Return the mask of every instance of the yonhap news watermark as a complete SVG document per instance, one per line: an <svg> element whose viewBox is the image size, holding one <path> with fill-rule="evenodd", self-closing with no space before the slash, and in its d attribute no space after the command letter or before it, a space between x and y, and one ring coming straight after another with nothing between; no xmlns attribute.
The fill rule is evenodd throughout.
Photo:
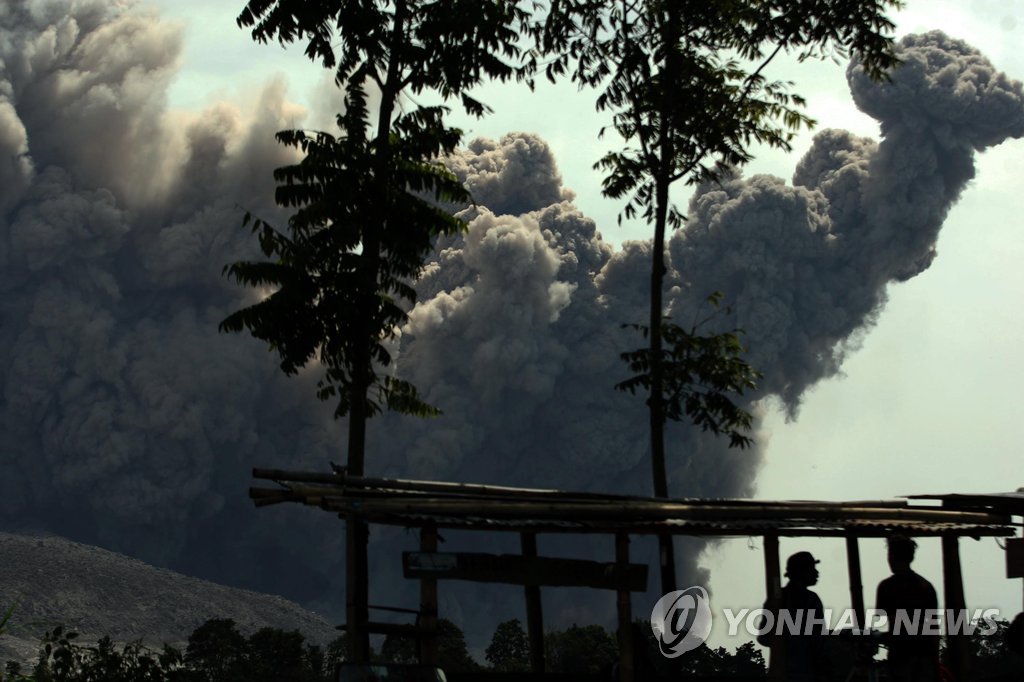
<svg viewBox="0 0 1024 682"><path fill-rule="evenodd" d="M709 637L715 617L725 618L728 636L744 634L760 639L775 636L799 636L872 635L884 631L893 636L992 635L998 631L996 620L1001 616L998 608L972 609L898 609L888 613L877 609L865 610L862 623L854 609L815 609L723 608L717 611L712 609L707 591L698 585L663 595L655 604L650 623L662 654L669 658L674 658L699 647Z"/></svg>
<svg viewBox="0 0 1024 682"><path fill-rule="evenodd" d="M914 636L974 634L985 636L993 634L998 630L994 619L1000 617L999 609L897 609L891 620L883 610L871 609L865 610L863 626L859 626L856 612L852 609L824 609L820 613L815 609L786 609L746 608L736 609L724 608L720 611L727 623L728 636L735 636L742 632L759 637L767 635L831 635L844 634L865 635L881 631L896 635Z"/></svg>

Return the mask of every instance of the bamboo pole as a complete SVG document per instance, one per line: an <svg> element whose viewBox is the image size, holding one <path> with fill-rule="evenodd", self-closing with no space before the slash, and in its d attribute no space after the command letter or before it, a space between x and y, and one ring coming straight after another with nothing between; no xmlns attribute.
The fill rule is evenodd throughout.
<svg viewBox="0 0 1024 682"><path fill-rule="evenodd" d="M474 496L505 498L540 498L554 500L586 500L602 503L609 501L631 501L652 502L654 498L641 496L534 488L513 487L498 485L404 479L390 479L350 475L338 473L307 472L262 468L253 468L253 477L258 479L300 483L321 483L343 487L346 495L360 495L360 490L367 491L374 489L420 494L435 493L439 495ZM699 503L704 506L743 506L760 507L768 504L790 508L799 508L820 506L822 502L798 500L767 502L755 500L679 498L658 499L656 501L688 504ZM850 501L830 502L830 506L845 507L903 508L908 506L906 500L877 500L873 501Z"/></svg>
<svg viewBox="0 0 1024 682"><path fill-rule="evenodd" d="M619 649L619 682L634 682L634 658L632 628L632 619L631 596L628 589L617 590L618 639ZM615 535L615 549L616 563L620 571L626 572L629 562L629 536L623 532Z"/></svg>
<svg viewBox="0 0 1024 682"><path fill-rule="evenodd" d="M569 502L562 503L540 502L462 500L438 498L404 499L398 497L334 502L342 512L347 504L367 515L388 514L486 517L498 519L512 518L549 519L636 519L659 520L726 521L732 519L784 520L809 522L876 521L895 523L915 522L960 523L999 525L1009 524L1005 516L979 512L907 509L836 507L824 505L802 508L798 514L791 509L768 505L758 508L743 506L717 506L650 501L623 503L606 502L591 503ZM302 489L296 486L293 491L303 495ZM309 491L310 496L320 496L318 491Z"/></svg>
<svg viewBox="0 0 1024 682"><path fill-rule="evenodd" d="M841 523L830 523L791 525L757 523L755 519L737 521L712 525L690 524L685 522L669 523L654 521L629 521L617 522L614 518L605 521L557 519L543 521L527 518L497 521L480 517L435 516L428 514L404 515L368 515L368 521L377 524L410 528L432 523L441 528L473 531L504 532L566 533L590 535L597 534L604 535L625 532L631 535L656 535L667 531L676 535L719 538L759 535L769 530L781 537L829 537L844 538L851 534L849 527ZM975 537L1005 537L1013 534L1007 527L965 525L955 530L950 530L948 523L936 526L920 523L855 530L856 537L886 538L896 532L911 537L936 537L947 534ZM344 510L338 514L344 516Z"/></svg>
<svg viewBox="0 0 1024 682"><path fill-rule="evenodd" d="M944 589L944 606L947 612L966 608L958 541L958 537L946 535L942 538L943 575ZM964 633L951 634L947 632L947 643L950 667L957 682L965 682L970 679L970 657L968 636ZM951 619L946 618L947 628Z"/></svg>
<svg viewBox="0 0 1024 682"><path fill-rule="evenodd" d="M295 471L269 468L261 468L257 467L252 469L252 474L253 478L265 480L284 481L293 481L327 483L343 483L345 479L343 475L336 473L308 472Z"/></svg>
<svg viewBox="0 0 1024 682"><path fill-rule="evenodd" d="M856 619L854 630L859 631L866 626L863 588L858 540L856 536L847 535L846 542L849 584L851 603Z"/></svg>

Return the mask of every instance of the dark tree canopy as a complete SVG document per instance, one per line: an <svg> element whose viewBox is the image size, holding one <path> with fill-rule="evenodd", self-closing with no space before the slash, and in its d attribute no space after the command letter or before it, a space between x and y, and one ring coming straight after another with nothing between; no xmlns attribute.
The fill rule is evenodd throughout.
<svg viewBox="0 0 1024 682"><path fill-rule="evenodd" d="M195 673L197 678L205 681L222 680L229 681L240 678L239 669L248 652L248 644L232 619L211 619L201 625L189 636L187 647L184 654L184 661Z"/></svg>
<svg viewBox="0 0 1024 682"><path fill-rule="evenodd" d="M212 619L201 625L190 635L185 654L165 643L159 651L151 650L139 641L119 644L104 636L93 646L76 642L77 635L59 626L45 633L41 639L37 660L30 672L23 670L24 666L14 661L7 661L0 672L0 682L331 682L335 665L343 659L336 650L343 644L337 639L326 654L320 647L307 644L302 633L265 627L247 637L240 633L232 619Z"/></svg>
<svg viewBox="0 0 1024 682"><path fill-rule="evenodd" d="M744 361L739 329L702 335L701 329L729 310L720 308L722 295L717 292L708 297L707 302L713 309L711 314L685 328L664 317L661 330L664 342L660 358L662 368L664 405L662 420L689 421L703 430L729 437L731 447L745 448L753 443L747 435L752 425L752 415L737 405L733 398L755 388L761 375ZM634 394L641 390L650 392L652 371L649 348L621 353L633 376L617 384L616 388ZM626 325L637 329L645 339L650 332L646 325Z"/></svg>
<svg viewBox="0 0 1024 682"><path fill-rule="evenodd" d="M544 52L551 55L545 68L550 79L567 73L577 84L599 88L597 110L612 112L611 125L628 144L624 149L608 154L596 164L608 172L603 188L607 197L627 199L623 217L639 215L653 225L660 203L657 185L685 180L688 185L716 179L723 169L744 164L752 158L752 145L762 144L787 150L798 130L813 123L802 111L804 99L791 91L792 82L767 79L764 71L780 52L794 52L802 59L825 56L839 58L858 53L868 76L882 79L897 62L890 33L894 26L884 11L900 7L900 0L772 0L737 2L704 2L700 0L639 0L635 2L556 0L537 37ZM669 224L677 228L684 217L668 205Z"/></svg>
<svg viewBox="0 0 1024 682"><path fill-rule="evenodd" d="M575 624L564 630L546 633L544 637L545 652L549 667L552 672L583 673L594 675L607 675L618 658L618 647L614 637L599 625L579 626Z"/></svg>
<svg viewBox="0 0 1024 682"><path fill-rule="evenodd" d="M648 324L632 324L646 336L647 347L622 355L636 375L619 385L626 390L647 389L654 496L668 497L664 435L666 419L691 418L706 430L729 434L732 446L750 442L741 432L751 419L731 401L727 392L751 387L756 374L740 357L735 332L698 336L665 320L663 297L666 229L680 227L686 218L671 201L670 188L681 179L686 185L714 181L752 158L752 148L759 144L788 151L797 131L814 123L803 113L804 99L790 91L791 82L767 79L764 72L780 52L795 52L800 59L856 53L870 77L882 78L897 62L890 32L894 26L883 12L900 5L899 0L752 0L729 2L689 0L552 0L550 10L534 32L538 53L546 59L546 75L553 80L565 74L581 86L598 87L597 110L611 112L610 124L626 145L605 155L594 166L605 171L603 194L625 201L620 219L640 217L653 228ZM671 536L660 536L662 591L676 589ZM686 381L711 381L691 391Z"/></svg>
<svg viewBox="0 0 1024 682"><path fill-rule="evenodd" d="M438 410L422 402L416 388L395 374L387 344L401 326L417 295L409 282L418 275L434 237L465 228L433 202L468 202L468 193L440 161L459 144L462 132L445 124L446 106L420 104L413 98L425 93L458 99L468 113L480 116L488 109L469 92L484 81L524 77L518 40L530 16L513 0L249 0L237 21L260 43L306 41L306 55L334 72L336 84L344 91L343 110L336 119L341 133L294 131L279 132L278 140L303 152L300 163L276 170L277 204L295 211L284 230L257 219L253 225L268 261L234 263L225 272L241 284L271 291L267 297L225 318L220 328L233 332L249 331L279 354L282 370L291 375L316 359L323 370L317 393L322 400L337 400L336 416L348 415L347 471L355 476L364 474L367 420L383 408L427 417ZM366 547L368 534L365 524L352 517L347 525L347 618L355 660L369 660ZM371 88L380 95L376 111L371 112L368 104Z"/></svg>
<svg viewBox="0 0 1024 682"><path fill-rule="evenodd" d="M248 286L272 289L272 295L226 318L221 327L228 331L249 331L279 353L282 371L293 374L316 358L325 370L317 395L337 401L336 413L361 422L384 407L423 416L437 413L421 401L413 386L380 369L392 362L386 343L406 318L406 310L416 299L409 282L417 275L434 237L463 229L463 224L439 208L435 202L466 203L470 197L440 160L460 143L461 131L445 125L446 106L419 106L409 96L432 91L446 100L457 97L468 113L482 115L487 108L468 92L483 81L525 77L518 40L530 16L511 1L423 0L306 2L297 0L251 0L237 19L240 26L250 27L254 41L306 42L306 55L334 72L336 82L344 91L344 111L336 118L342 134L284 130L277 139L305 154L300 163L276 170L278 204L296 211L284 230L257 219L253 224L268 262L238 262L225 269L228 275ZM367 105L371 87L380 93L379 109L372 113Z"/></svg>
<svg viewBox="0 0 1024 682"><path fill-rule="evenodd" d="M446 99L458 97L468 112L481 115L487 108L468 94L469 90L487 80L521 79L529 73L528 65L521 64L520 35L527 30L531 15L515 0L321 0L314 2L297 0L251 0L237 19L239 26L251 28L252 39L264 43L275 40L283 44L306 41L306 56L333 71L340 87L369 77L380 89L407 89L414 95L431 89ZM401 34L401 41L395 42L396 33Z"/></svg>
<svg viewBox="0 0 1024 682"><path fill-rule="evenodd" d="M250 0L237 20L258 42L304 42L310 59L331 70L344 94L344 110L337 118L341 133L285 131L277 139L305 154L301 162L276 171L278 204L295 211L285 230L256 219L254 227L268 261L234 263L225 272L240 283L270 291L267 297L227 317L221 329L249 332L278 352L284 372L291 374L317 359L323 370L317 395L337 402L336 415L349 415L348 470L363 474L367 419L384 408L425 416L437 412L393 371L388 345L416 297L410 282L418 273L434 237L464 228L430 201L466 202L466 192L440 161L460 142L461 132L445 125L446 106L421 106L414 98L425 92L459 102L468 113L480 116L488 109L470 93L486 80L527 79L542 59L550 79L566 73L578 84L600 88L596 106L611 113L610 124L626 143L595 164L605 171L604 194L625 200L622 217L640 217L653 227L650 305L645 348L624 355L636 375L622 387L648 391L654 495L667 497L664 434L665 420L686 417L715 432L730 433L733 445L747 442L738 432L751 421L725 394L751 387L755 373L742 361L734 332L702 337L664 320L665 232L685 220L669 198L672 185L712 181L750 159L756 143L787 150L798 129L813 124L787 82L769 80L763 72L780 52L793 51L803 58L857 53L865 72L880 79L895 62L885 9L899 6L898 0L550 0L549 7L515 0ZM368 640L359 621L366 621L366 532L349 523L348 553L360 555L349 568L349 624L360 658L368 657ZM662 564L662 591L674 590L674 567ZM666 562L672 558L670 537L664 536L661 555ZM371 87L379 93L379 107L372 113L368 105Z"/></svg>
<svg viewBox="0 0 1024 682"><path fill-rule="evenodd" d="M460 223L421 195L426 192L443 201L466 201L466 191L436 158L443 151L450 151L458 141L458 132L428 128L403 139L430 114L400 118L383 175L389 180L385 187L367 169L380 165L364 135L365 101L355 93L348 95L349 108L338 118L346 136L287 130L276 135L282 143L299 148L306 156L297 164L276 170L278 204L295 209L286 233L257 218L253 224L264 253L275 261L233 263L225 272L246 285L273 288L270 296L225 318L221 328L230 331L249 329L254 336L268 342L280 356L282 371L293 375L315 358L325 372L317 387L320 399L337 399L336 415L348 415L354 400L367 399L368 417L384 406L402 412L426 415L434 411L421 402L413 386L393 376L374 372L366 388L378 394L360 393L358 360L368 348L374 368L387 366L392 360L385 344L405 318L404 304L416 300L409 281L415 277L435 235L460 230ZM365 283L363 250L372 238L378 249L374 287ZM388 228L369 235L375 213L385 220ZM392 201L382 207L376 200L383 191Z"/></svg>
<svg viewBox="0 0 1024 682"><path fill-rule="evenodd" d="M479 670L480 666L470 656L463 631L454 623L448 619L440 618L437 623L437 665L447 672L461 672ZM419 662L417 644L413 638L399 635L388 635L384 640L379 658L381 662L407 664Z"/></svg>
<svg viewBox="0 0 1024 682"><path fill-rule="evenodd" d="M527 635L518 619L513 619L499 623L485 652L485 657L495 670L501 672L521 672L529 669L529 643Z"/></svg>

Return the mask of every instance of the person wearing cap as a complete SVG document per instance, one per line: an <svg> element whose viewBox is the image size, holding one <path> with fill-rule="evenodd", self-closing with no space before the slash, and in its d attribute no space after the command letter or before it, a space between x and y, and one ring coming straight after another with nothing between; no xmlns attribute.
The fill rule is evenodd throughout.
<svg viewBox="0 0 1024 682"><path fill-rule="evenodd" d="M775 621L765 634L758 637L758 643L771 648L770 666L771 677L784 679L788 682L815 682L827 678L827 665L824 636L829 634L822 603L818 595L808 588L818 582L819 573L817 567L818 561L810 552L800 551L787 558L785 576L789 579L781 591L780 604L771 604L771 597L765 605L765 610L771 612Z"/></svg>
<svg viewBox="0 0 1024 682"><path fill-rule="evenodd" d="M912 570L910 566L915 554L916 544L912 539L902 536L893 536L887 540L887 558L892 575L881 582L877 588L876 603L878 611L885 614L889 630L887 641L888 652L887 663L889 678L893 682L935 682L938 678L939 654L939 634L926 632L930 615L938 614L938 602L935 589L929 581Z"/></svg>

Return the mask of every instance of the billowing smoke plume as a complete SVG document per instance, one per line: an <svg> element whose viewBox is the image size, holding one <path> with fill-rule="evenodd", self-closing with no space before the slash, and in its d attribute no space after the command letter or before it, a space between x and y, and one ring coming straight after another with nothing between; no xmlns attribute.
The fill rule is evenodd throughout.
<svg viewBox="0 0 1024 682"><path fill-rule="evenodd" d="M180 30L147 14L97 2L4 3L0 10L0 359L0 520L6 527L48 530L233 583L268 588L275 563L287 563L283 515L256 515L243 496L253 461L319 466L336 455L340 432L311 394L308 381L285 381L258 342L217 334L217 323L247 296L219 276L224 263L255 252L253 241L239 226L240 204L273 217L273 182L268 171L288 161L272 135L303 114L285 101L282 83L268 84L245 115L236 107L221 103L196 116L167 113L164 97L182 48ZM306 519L314 523L290 524L307 544L330 536L327 519ZM261 543L272 562L263 565L253 559Z"/></svg>
<svg viewBox="0 0 1024 682"><path fill-rule="evenodd" d="M315 399L309 376L285 380L264 347L249 339L217 334L216 323L250 296L220 277L223 264L255 253L255 242L238 224L243 208L277 220L270 169L289 161L272 134L301 120L302 112L285 102L283 84L272 83L244 110L220 103L195 116L166 111L165 94L180 56L181 32L151 15L101 1L63 1L0 5L0 501L0 526L57 532L222 582L282 593L339 614L342 606L342 528L331 515L304 509L253 510L245 495L251 465L317 469L344 458L343 429ZM650 478L643 401L610 388L627 374L617 354L642 342L620 324L645 320L649 243L634 242L615 250L572 204L547 146L533 135L515 133L496 142L477 140L451 163L477 197L467 235L442 241L418 285L421 297L399 344L399 367L445 415L429 422L387 416L372 423L369 473L646 493ZM850 68L856 103L882 123L880 144L839 131L823 131L797 169L793 186L765 175L703 187L692 200L690 225L672 238L669 304L676 320L690 319L692 302L721 289L735 312L722 326L745 328L752 363L766 374L758 397L777 395L794 411L807 387L836 373L845 354L883 306L887 284L917 275L929 265L943 217L973 174L972 153L1024 133L1024 103L1020 84L1008 81L972 48L937 33L905 39L895 84L880 87ZM722 443L674 426L670 432L671 487L676 495L739 496L751 494L761 454L729 450ZM390 549L415 542L401 530L375 530L373 603L415 602ZM447 590L442 593L475 596L442 606L465 623L494 624L497 614L520 615L517 590ZM547 607L552 624L588 615L565 599ZM688 580L700 577L693 550L681 561Z"/></svg>
<svg viewBox="0 0 1024 682"><path fill-rule="evenodd" d="M493 176L509 168L532 179L526 195L539 200L531 205L515 201L516 216L479 209L466 236L442 244L420 284L421 295L402 343L401 368L446 414L432 423L384 422L374 462L385 463L387 473L645 493L651 488L643 401L609 390L626 373L617 352L641 345L641 340L618 325L646 320L649 243L632 243L615 252L603 241L594 224L566 201L549 205L539 199L557 195L561 183L556 168L531 135L509 135L497 143L478 143L453 165L478 192L483 206L505 205L507 193L493 191ZM837 373L845 356L872 326L886 299L887 285L921 274L933 260L938 232L947 213L974 174L973 154L1008 138L1024 136L1024 99L1020 84L998 73L976 49L938 33L904 38L899 48L904 64L889 86L869 81L855 62L847 71L856 104L881 122L881 143L835 130L822 131L797 167L792 185L772 176L737 177L700 188L691 200L688 225L670 239L669 313L682 323L695 318L697 306L711 291L723 292L733 314L718 321L722 329L743 328L750 362L765 375L749 406L775 395L793 415L808 387ZM686 496L748 496L761 460L760 451L730 451L724 443L677 426L668 432L671 492ZM499 607L484 589L460 603L481 619ZM701 577L692 551L685 551L683 584ZM555 596L551 599L570 616L579 615ZM653 559L653 549L641 546L639 559ZM612 548L592 542L607 560Z"/></svg>
<svg viewBox="0 0 1024 682"><path fill-rule="evenodd" d="M766 175L701 189L691 201L691 225L672 240L670 247L680 287L690 301L709 286L723 291L736 308L736 324L748 332L751 362L765 373L762 391L780 396L792 412L809 385L836 373L850 345L869 327L886 299L886 284L911 278L927 269L933 260L939 230L949 210L974 175L973 152L1024 135L1021 84L997 72L975 48L937 32L903 38L899 46L903 64L888 86L871 82L855 62L847 71L856 105L880 121L883 140L879 143L838 130L822 131L796 169L792 187Z"/></svg>

